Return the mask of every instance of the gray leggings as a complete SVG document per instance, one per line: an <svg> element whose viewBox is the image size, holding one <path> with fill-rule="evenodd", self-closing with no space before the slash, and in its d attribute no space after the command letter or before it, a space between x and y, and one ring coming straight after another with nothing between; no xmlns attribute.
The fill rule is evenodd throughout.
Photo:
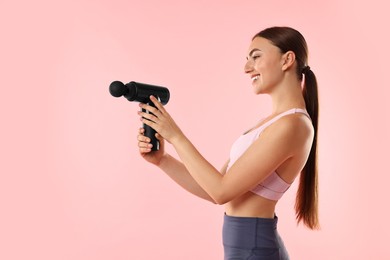
<svg viewBox="0 0 390 260"><path fill-rule="evenodd" d="M225 215L224 214L223 234L224 256L224 260L289 260L289 257L283 242L277 231L277 223L278 219L276 216L272 219L266 218L244 217L236 217Z"/></svg>

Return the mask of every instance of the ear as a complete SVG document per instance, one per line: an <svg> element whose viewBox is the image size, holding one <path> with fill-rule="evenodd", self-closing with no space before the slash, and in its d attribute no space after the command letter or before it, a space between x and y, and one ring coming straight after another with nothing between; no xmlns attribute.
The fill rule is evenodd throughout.
<svg viewBox="0 0 390 260"><path fill-rule="evenodd" d="M295 53L292 51L287 51L287 52L283 54L282 59L282 69L283 71L287 70L292 67L295 62L296 56L295 58Z"/></svg>

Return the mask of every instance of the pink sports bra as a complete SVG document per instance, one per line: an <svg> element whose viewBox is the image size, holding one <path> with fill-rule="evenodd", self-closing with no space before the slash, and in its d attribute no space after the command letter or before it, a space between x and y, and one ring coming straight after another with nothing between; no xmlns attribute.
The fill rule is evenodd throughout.
<svg viewBox="0 0 390 260"><path fill-rule="evenodd" d="M270 120L259 127L254 129L248 133L248 132L240 136L233 144L230 151L230 160L227 169L228 170L236 161L248 148L258 137L264 129L276 121L280 118L286 115L297 113L302 113L310 118L310 117L306 110L298 108L293 108L278 115ZM286 182L274 171L262 182L257 185L251 192L268 199L276 201L280 199L285 192L287 191L291 184Z"/></svg>

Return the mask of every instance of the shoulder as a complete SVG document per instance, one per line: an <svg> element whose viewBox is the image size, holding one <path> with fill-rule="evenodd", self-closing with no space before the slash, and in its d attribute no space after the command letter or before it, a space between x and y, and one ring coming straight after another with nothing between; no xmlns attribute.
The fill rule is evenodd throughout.
<svg viewBox="0 0 390 260"><path fill-rule="evenodd" d="M314 134L314 129L310 119L306 115L298 113L287 115L282 117L264 129L263 133L261 134L259 138L266 142L269 141L279 145L282 147L289 148L293 150L301 147L307 143L312 141Z"/></svg>

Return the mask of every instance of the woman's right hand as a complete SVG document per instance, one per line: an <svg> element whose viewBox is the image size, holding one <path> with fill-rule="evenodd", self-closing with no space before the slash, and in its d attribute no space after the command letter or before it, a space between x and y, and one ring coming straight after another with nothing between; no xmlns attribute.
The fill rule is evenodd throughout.
<svg viewBox="0 0 390 260"><path fill-rule="evenodd" d="M157 133L156 132L156 136L160 143L158 151L153 151L151 150L152 146L150 138L149 138L144 135L145 129L140 127L138 136L137 136L140 155L147 161L155 165L158 165L163 157L165 153L164 145L164 138L163 138Z"/></svg>

